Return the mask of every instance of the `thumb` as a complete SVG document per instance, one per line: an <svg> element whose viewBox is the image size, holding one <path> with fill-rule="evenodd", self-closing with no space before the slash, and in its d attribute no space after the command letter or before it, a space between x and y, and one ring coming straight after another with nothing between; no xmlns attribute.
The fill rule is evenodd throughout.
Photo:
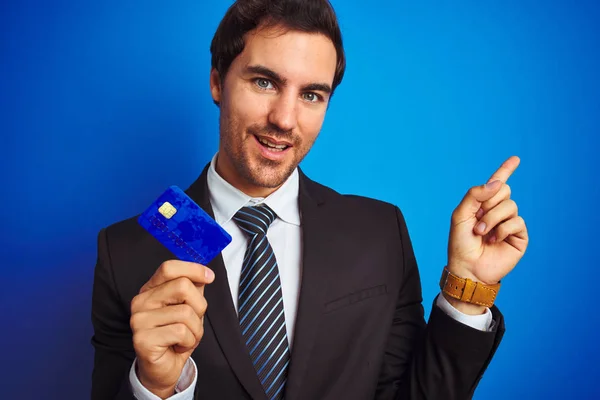
<svg viewBox="0 0 600 400"><path fill-rule="evenodd" d="M490 199L499 192L502 186L502 180L495 180L483 185L472 187L467 193L452 215L452 221L454 225L465 221L475 216L482 203Z"/></svg>

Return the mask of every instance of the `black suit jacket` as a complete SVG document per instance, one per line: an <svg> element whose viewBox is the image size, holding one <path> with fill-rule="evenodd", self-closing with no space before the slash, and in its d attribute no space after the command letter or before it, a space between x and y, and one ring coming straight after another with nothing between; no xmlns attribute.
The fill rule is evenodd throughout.
<svg viewBox="0 0 600 400"><path fill-rule="evenodd" d="M295 331L285 395L286 400L315 399L466 399L471 397L501 339L504 329L502 316L496 308L492 309L496 327L493 333L477 331L450 318L434 304L428 325L424 320L419 273L405 222L399 209L387 203L361 197L342 195L309 179L300 171L299 205L301 216L303 248L300 293ZM95 270L92 309L95 355L92 388L92 399L133 399L129 386L128 373L135 356L129 322L131 300L164 260L175 258L132 218L103 229L99 235L97 264ZM204 289L209 307L204 322L204 336L192 356L198 367L198 378L195 392L197 399L266 399L242 338L222 258L218 256L208 265L216 274L215 281ZM212 216L206 180L208 166L186 192Z"/></svg>

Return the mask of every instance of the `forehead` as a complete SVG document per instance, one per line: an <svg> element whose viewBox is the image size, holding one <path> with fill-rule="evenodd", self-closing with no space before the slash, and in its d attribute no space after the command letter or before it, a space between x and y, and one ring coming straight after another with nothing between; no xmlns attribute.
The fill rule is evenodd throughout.
<svg viewBox="0 0 600 400"><path fill-rule="evenodd" d="M300 84L318 82L332 84L335 73L337 61L337 55L333 42L327 37L319 33L309 33L277 27L259 29L248 33L245 39L245 46L243 51L238 57L242 68L251 65L262 65L276 72L292 83Z"/></svg>

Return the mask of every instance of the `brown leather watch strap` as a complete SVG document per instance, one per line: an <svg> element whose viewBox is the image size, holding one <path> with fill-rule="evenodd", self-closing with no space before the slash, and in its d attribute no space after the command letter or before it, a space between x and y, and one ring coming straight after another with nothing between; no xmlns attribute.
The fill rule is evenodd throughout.
<svg viewBox="0 0 600 400"><path fill-rule="evenodd" d="M445 267L440 282L440 289L449 296L464 302L489 307L493 305L500 287L500 282L492 285L487 285L480 282L475 282L467 278L461 278L453 274Z"/></svg>

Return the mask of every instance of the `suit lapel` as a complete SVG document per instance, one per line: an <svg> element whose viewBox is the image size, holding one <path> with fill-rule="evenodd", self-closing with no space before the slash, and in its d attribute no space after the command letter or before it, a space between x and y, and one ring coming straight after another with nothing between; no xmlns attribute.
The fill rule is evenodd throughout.
<svg viewBox="0 0 600 400"><path fill-rule="evenodd" d="M304 377L309 366L309 362L323 311L323 305L328 286L331 281L328 257L331 253L327 238L333 234L333 224L328 222L328 216L323 206L324 202L319 194L319 188L300 171L300 182L299 205L301 220L303 244L303 263L301 278L300 294L296 317L294 339L286 389L285 400L302 399L301 390Z"/></svg>
<svg viewBox="0 0 600 400"><path fill-rule="evenodd" d="M208 304L206 315L214 331L216 338L232 369L241 383L253 399L266 400L266 396L247 351L246 347L241 334L238 318L231 297L231 293L222 256L220 254L207 265L215 272L215 281L205 287L204 294ZM187 191L188 195L193 199L214 219L214 213L211 206L207 183L207 174L209 166L207 166L198 179L190 187Z"/></svg>

